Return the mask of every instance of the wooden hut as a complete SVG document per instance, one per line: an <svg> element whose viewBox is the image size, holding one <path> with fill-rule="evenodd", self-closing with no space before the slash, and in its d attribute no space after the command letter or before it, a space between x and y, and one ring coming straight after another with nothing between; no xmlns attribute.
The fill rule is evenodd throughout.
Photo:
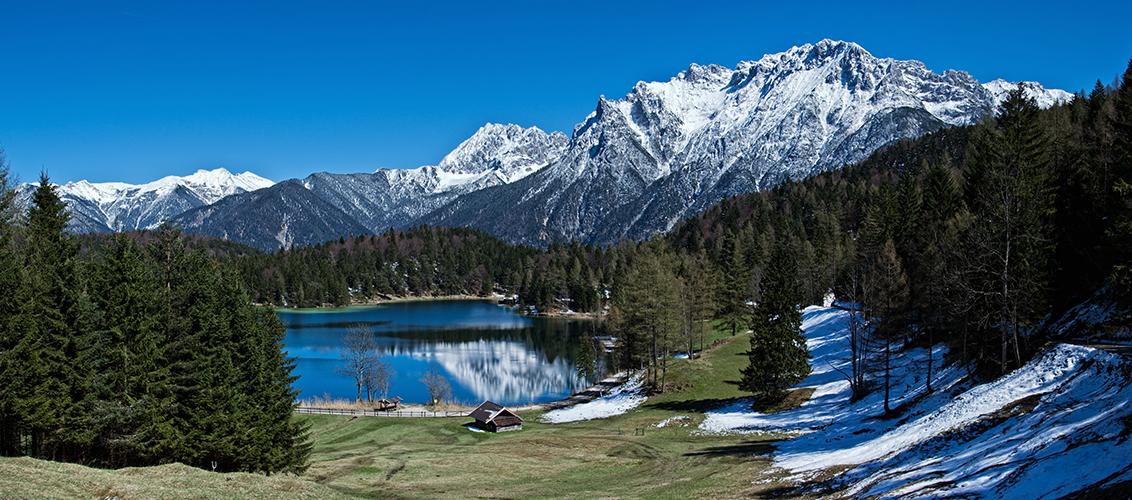
<svg viewBox="0 0 1132 500"><path fill-rule="evenodd" d="M403 401L403 399L399 397L393 397L395 398L380 399L375 402L376 404L375 411L393 410L397 409L399 403Z"/></svg>
<svg viewBox="0 0 1132 500"><path fill-rule="evenodd" d="M522 429L522 418L498 404L489 401L485 401L471 412L470 416L474 418L477 427L490 432L502 432Z"/></svg>

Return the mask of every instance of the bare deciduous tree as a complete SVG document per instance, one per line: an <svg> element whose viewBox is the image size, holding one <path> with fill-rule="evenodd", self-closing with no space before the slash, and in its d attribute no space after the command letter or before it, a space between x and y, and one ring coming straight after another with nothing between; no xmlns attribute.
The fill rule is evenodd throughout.
<svg viewBox="0 0 1132 500"><path fill-rule="evenodd" d="M343 342L343 350L340 355L340 359L344 362L341 366L335 368L335 372L342 376L353 379L357 388L357 402L363 402L362 392L367 386L367 377L376 361L380 361L377 351L377 346L372 329L360 325L356 325L349 328Z"/></svg>
<svg viewBox="0 0 1132 500"><path fill-rule="evenodd" d="M846 294L844 298L848 301L848 313L843 321L843 325L849 334L845 351L849 356L849 373L835 367L850 383L852 401L857 401L864 397L868 392L867 368L872 340L871 335L872 327L863 305L867 298L872 293L871 283L860 265L856 264L851 267L846 285Z"/></svg>
<svg viewBox="0 0 1132 500"><path fill-rule="evenodd" d="M452 394L451 386L445 377L441 374L439 366L436 362L430 363L428 371L418 380L425 385L431 401L432 405L438 405L445 402L451 398Z"/></svg>
<svg viewBox="0 0 1132 500"><path fill-rule="evenodd" d="M384 399L388 398L388 394L391 387L396 378L396 373L391 363L385 360L380 352L376 352L374 357L373 362L365 374L365 387L369 400Z"/></svg>

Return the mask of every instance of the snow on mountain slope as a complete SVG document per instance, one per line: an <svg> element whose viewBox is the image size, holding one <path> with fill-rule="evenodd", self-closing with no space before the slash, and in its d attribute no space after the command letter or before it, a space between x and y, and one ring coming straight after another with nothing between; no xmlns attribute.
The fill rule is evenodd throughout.
<svg viewBox="0 0 1132 500"><path fill-rule="evenodd" d="M519 180L557 161L568 139L560 131L548 134L535 127L525 129L515 125L486 124L434 166L425 166L414 169L381 169L371 174L342 174L320 173L312 175L303 180L303 185L320 197L349 214L375 234L392 227L408 227L424 216L463 194Z"/></svg>
<svg viewBox="0 0 1132 500"><path fill-rule="evenodd" d="M694 64L667 82L640 82L622 100L599 99L595 111L577 125L558 161L516 182L501 185L487 193L469 193L421 220L427 224L475 226L515 242L542 245L559 238L606 245L625 237L639 240L670 229L679 221L701 211L727 196L768 188L785 179L801 177L862 160L878 148L902 138L914 137L948 126L972 124L993 113L1005 84L982 85L965 72L949 70L937 75L919 62L876 58L854 43L825 40L738 64L735 69ZM1059 97L1067 93L1028 86L1036 95ZM503 199L507 209L495 206Z"/></svg>
<svg viewBox="0 0 1132 500"><path fill-rule="evenodd" d="M110 232L117 221L127 230L156 228L165 217L175 216L195 207L214 203L227 196L271 186L273 182L250 172L234 175L223 168L210 171L200 170L186 177L170 176L142 185L133 185L119 182L93 183L84 180L59 186L58 192L76 215L71 228L77 232ZM21 201L26 204L38 183L22 184L19 190Z"/></svg>
<svg viewBox="0 0 1132 500"><path fill-rule="evenodd" d="M899 418L883 419L883 391L876 391L862 400L851 404L848 384L836 369L846 370L844 311L810 306L805 311L803 324L813 355L814 373L800 385L817 388L810 401L799 408L768 416L749 411L749 403L739 403L711 412L700 426L703 432L726 433L792 432L799 435L778 444L773 463L801 484L825 469L841 466L850 467L817 485L800 486L798 492L834 491L837 497L901 497L1059 498L1086 488L1116 487L1132 478L1132 443L1126 439L1132 427L1132 360L1098 350L1063 344L1052 346L1018 370L983 385L970 382L958 365L940 369L932 376L933 394L925 393L926 350L906 352L894 386L892 408L903 406ZM937 347L937 364L943 350Z"/></svg>
<svg viewBox="0 0 1132 500"><path fill-rule="evenodd" d="M599 98L595 110L573 129L571 136L512 125L486 124L435 165L406 170L381 169L371 174L311 174L301 185L374 233L421 224L483 229L510 242L540 246L569 239L602 246L626 238L640 240L671 229L677 223L716 204L725 197L769 188L779 183L860 161L882 146L950 126L976 123L993 112L1011 86L1002 80L982 85L965 72L952 70L935 73L920 62L877 58L854 43L826 40L739 63L734 69L693 64L666 82L640 82L622 99ZM116 216L130 227L146 227L166 213L173 215L208 202L212 194L177 184L176 203L154 199L154 210L135 203L124 208L101 202L122 186L84 186L89 195L76 205L77 221L90 219L105 231ZM1045 106L1072 96L1027 81L1026 91ZM318 206L317 202L282 205L266 212L298 220L307 216L287 211ZM213 210L209 216L234 221L240 217ZM224 220L200 224L224 233ZM241 203L228 203L227 210L247 210ZM258 196L255 203L273 203Z"/></svg>
<svg viewBox="0 0 1132 500"><path fill-rule="evenodd" d="M1046 89L1040 83L1027 81L1012 83L1002 79L996 80L982 84L994 97L996 105L1002 102L1010 91L1015 90L1020 83L1024 88L1026 97L1034 99L1040 108L1048 108L1056 104L1066 104L1072 101L1074 97L1071 93L1057 89Z"/></svg>
<svg viewBox="0 0 1132 500"><path fill-rule="evenodd" d="M440 190L451 190L461 187L477 189L493 185L510 183L527 176L556 161L569 139L561 132L546 133L536 127L525 129L513 124L503 125L489 123L480 128L476 133L443 158L437 166Z"/></svg>

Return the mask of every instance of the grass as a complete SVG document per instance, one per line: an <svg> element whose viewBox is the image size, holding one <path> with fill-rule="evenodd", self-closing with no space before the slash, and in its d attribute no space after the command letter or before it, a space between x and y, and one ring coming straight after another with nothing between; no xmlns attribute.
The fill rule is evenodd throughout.
<svg viewBox="0 0 1132 500"><path fill-rule="evenodd" d="M244 499L343 499L351 497L301 476L287 475L266 476L259 474L237 473L219 474L179 464L172 464L154 467L109 470L95 469L73 464L21 458L0 458L0 500L29 499L123 499L216 500L237 498Z"/></svg>
<svg viewBox="0 0 1132 500"><path fill-rule="evenodd" d="M737 389L738 371L746 365L747 336L723 335L720 343L695 360L675 360L668 368L669 392L652 398L635 411L604 420L548 425L539 421L540 412L525 412L522 431L495 434L474 432L464 426L469 418L394 418L306 415L315 445L310 469L302 476L265 476L249 474L217 474L179 465L111 471L26 459L0 459L0 499L15 498L280 498L760 498L788 491L767 457L774 448L775 436L707 436L694 432L707 411L748 395ZM679 416L676 426L655 427L658 422ZM806 396L799 393L791 404Z"/></svg>

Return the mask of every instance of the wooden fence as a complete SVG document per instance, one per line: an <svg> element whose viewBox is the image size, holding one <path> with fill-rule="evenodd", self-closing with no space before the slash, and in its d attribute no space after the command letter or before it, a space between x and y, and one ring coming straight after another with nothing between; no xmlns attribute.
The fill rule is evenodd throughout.
<svg viewBox="0 0 1132 500"><path fill-rule="evenodd" d="M367 416L390 417L469 417L470 411L447 411L435 412L419 410L402 410L384 411L339 409L300 407L295 409L295 413Z"/></svg>

